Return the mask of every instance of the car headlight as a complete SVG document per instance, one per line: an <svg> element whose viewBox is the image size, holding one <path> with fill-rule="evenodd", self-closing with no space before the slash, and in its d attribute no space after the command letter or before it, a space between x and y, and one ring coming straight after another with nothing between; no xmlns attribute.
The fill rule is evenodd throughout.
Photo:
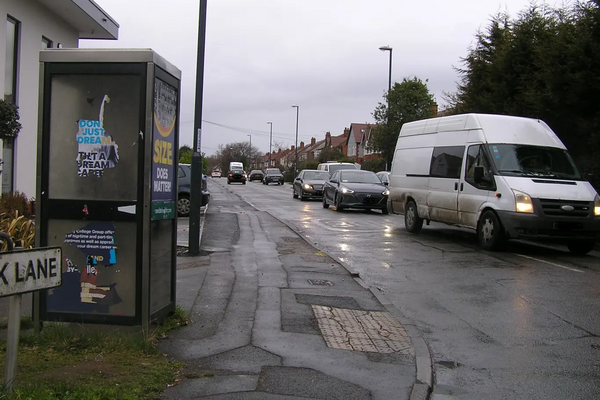
<svg viewBox="0 0 600 400"><path fill-rule="evenodd" d="M308 184L305 184L303 185L304 189L311 190L313 189L312 185Z"/></svg>
<svg viewBox="0 0 600 400"><path fill-rule="evenodd" d="M515 197L515 201L516 211L522 213L533 213L533 204L530 196L523 192L513 189Z"/></svg>
<svg viewBox="0 0 600 400"><path fill-rule="evenodd" d="M600 216L600 195L597 194L594 201L594 216Z"/></svg>
<svg viewBox="0 0 600 400"><path fill-rule="evenodd" d="M341 189L341 192L344 194L349 194L354 193L354 191L344 187L344 188Z"/></svg>
<svg viewBox="0 0 600 400"><path fill-rule="evenodd" d="M389 196L390 193L388 189L385 189L382 193L382 195L387 196Z"/></svg>

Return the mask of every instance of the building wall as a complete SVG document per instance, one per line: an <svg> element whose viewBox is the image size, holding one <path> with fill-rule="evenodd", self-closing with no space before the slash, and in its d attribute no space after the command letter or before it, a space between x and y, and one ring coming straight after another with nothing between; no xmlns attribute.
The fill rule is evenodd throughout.
<svg viewBox="0 0 600 400"><path fill-rule="evenodd" d="M39 52L42 47L42 36L52 40L54 48L60 43L63 48L71 48L78 47L78 32L35 0L0 0L0 15L1 19L0 36L0 95L4 95L4 85L6 42L6 20L8 16L20 21L17 86L17 99L22 127L20 134L15 143L15 153L14 168L15 174L13 190L18 190L30 197L35 197L36 180L37 150L38 99L39 89Z"/></svg>

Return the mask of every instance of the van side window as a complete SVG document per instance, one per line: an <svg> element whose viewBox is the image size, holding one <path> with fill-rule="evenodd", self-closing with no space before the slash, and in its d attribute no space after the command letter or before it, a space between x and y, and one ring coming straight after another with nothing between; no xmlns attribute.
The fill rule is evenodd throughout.
<svg viewBox="0 0 600 400"><path fill-rule="evenodd" d="M494 180L492 174L490 162L485 152L484 146L480 145L473 145L468 148L466 166L465 181L474 186L480 188L489 188L494 186ZM483 181L478 184L474 182L474 170L475 166L482 166L484 169Z"/></svg>
<svg viewBox="0 0 600 400"><path fill-rule="evenodd" d="M454 179L459 179L465 147L463 146L450 146L448 147L435 147L433 153L430 168L430 176L433 177L449 178Z"/></svg>

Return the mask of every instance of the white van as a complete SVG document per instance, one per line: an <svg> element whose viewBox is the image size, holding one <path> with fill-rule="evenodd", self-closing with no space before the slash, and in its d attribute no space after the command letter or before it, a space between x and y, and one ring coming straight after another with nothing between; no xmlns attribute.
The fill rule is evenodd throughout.
<svg viewBox="0 0 600 400"><path fill-rule="evenodd" d="M229 167L229 171L231 171L234 169L244 169L243 163L241 162L230 162Z"/></svg>
<svg viewBox="0 0 600 400"><path fill-rule="evenodd" d="M423 120L404 124L398 138L391 171L389 189L390 212L404 215L406 230L418 234L424 222L436 221L476 230L480 246L491 251L500 248L506 239L519 238L554 241L566 244L572 253L585 254L592 250L600 235L600 198L589 182L583 178L563 144L547 124L540 120L510 116L475 114L467 114Z"/></svg>
<svg viewBox="0 0 600 400"><path fill-rule="evenodd" d="M342 162L332 161L326 161L328 162L318 164L317 170L321 170L328 171L331 176L335 171L346 169L351 169L360 170L362 165L355 163Z"/></svg>

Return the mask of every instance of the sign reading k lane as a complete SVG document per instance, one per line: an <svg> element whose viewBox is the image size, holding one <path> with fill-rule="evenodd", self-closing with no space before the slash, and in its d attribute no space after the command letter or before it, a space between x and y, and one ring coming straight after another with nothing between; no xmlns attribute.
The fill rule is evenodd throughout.
<svg viewBox="0 0 600 400"><path fill-rule="evenodd" d="M48 248L14 251L12 252L0 253L0 297L55 287L61 286L62 268L62 256L60 247L48 247Z"/></svg>

